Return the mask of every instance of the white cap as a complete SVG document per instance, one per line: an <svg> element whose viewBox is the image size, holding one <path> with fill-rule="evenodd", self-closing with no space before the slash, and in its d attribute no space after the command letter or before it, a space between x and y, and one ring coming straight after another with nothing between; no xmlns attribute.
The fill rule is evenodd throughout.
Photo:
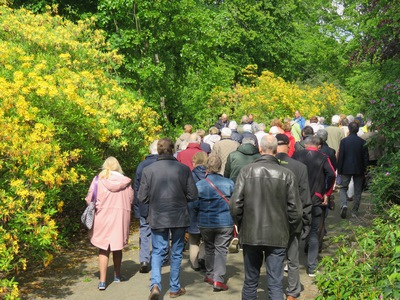
<svg viewBox="0 0 400 300"><path fill-rule="evenodd" d="M278 127L276 126L272 126L269 131L269 133L275 136L276 134L280 133Z"/></svg>

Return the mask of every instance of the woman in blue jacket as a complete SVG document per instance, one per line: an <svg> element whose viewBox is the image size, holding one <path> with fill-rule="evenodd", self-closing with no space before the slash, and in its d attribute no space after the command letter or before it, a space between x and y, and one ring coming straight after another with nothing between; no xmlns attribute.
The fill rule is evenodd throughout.
<svg viewBox="0 0 400 300"><path fill-rule="evenodd" d="M234 187L233 181L218 174L221 168L222 162L220 158L215 155L210 155L207 161L207 174L206 178L199 181L196 184L198 191L198 199L193 204L193 210L197 216L198 224L203 239L205 244L205 257L206 273L205 282L213 285L214 291L220 291L227 290L228 286L225 283L224 276L226 272L226 262L229 244L233 236L233 221L229 209L229 199L233 193Z"/></svg>

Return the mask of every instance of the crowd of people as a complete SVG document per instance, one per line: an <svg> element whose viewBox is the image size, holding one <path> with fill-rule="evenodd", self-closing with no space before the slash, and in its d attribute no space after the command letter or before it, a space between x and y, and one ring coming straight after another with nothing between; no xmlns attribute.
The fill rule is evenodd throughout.
<svg viewBox="0 0 400 300"><path fill-rule="evenodd" d="M227 253L243 252L245 276L242 292L242 299L256 299L261 267L265 261L267 270L268 292L270 299L296 299L300 296L299 255L300 242L304 239L307 256L307 273L311 278L317 274L318 257L326 231L325 222L329 210L335 210L334 189L339 190L340 200L340 217L347 218L348 203L353 201L351 216L357 217L367 167L374 164L381 153L379 147L367 149L367 142L375 133L369 132L370 122L364 122L362 114L354 116L333 115L330 125L325 125L322 117L313 116L306 121L297 110L293 118L273 119L267 132L265 123L256 123L252 114L241 117L240 124L224 115L206 132L202 128L195 131L190 124L184 125L184 133L175 141L165 137L150 144L150 152L137 168L133 183L125 176L116 158L110 156L104 163L102 172L92 182L86 200L89 205L93 192L97 189L96 215L91 235L91 243L99 249L100 280L98 286L99 290L106 289L106 272L109 254L113 253L115 283L124 280L120 273L123 247L127 244L132 202L135 217L140 220L140 273L147 273L151 271L150 300L159 299L162 288L161 277L162 266L168 261L170 265L169 297L175 298L185 294L186 290L179 283L181 263L186 242L189 248L189 260L194 271L205 271L204 282L211 285L214 291L224 291L229 289L225 277L226 273ZM284 270L288 272L288 287L283 291L283 278Z"/></svg>

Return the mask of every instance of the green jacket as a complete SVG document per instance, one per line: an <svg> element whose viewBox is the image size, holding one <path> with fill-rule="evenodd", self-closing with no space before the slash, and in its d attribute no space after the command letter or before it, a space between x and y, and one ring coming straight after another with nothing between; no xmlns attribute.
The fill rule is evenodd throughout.
<svg viewBox="0 0 400 300"><path fill-rule="evenodd" d="M225 167L224 173L224 177L230 178L232 181L236 182L236 179L242 167L252 162L261 156L257 147L250 144L244 144L239 146L237 150L229 154Z"/></svg>

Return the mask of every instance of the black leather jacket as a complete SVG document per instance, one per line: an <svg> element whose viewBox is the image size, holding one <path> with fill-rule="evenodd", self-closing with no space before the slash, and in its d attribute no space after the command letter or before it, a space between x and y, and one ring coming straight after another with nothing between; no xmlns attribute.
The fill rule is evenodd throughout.
<svg viewBox="0 0 400 300"><path fill-rule="evenodd" d="M299 196L297 180L293 172L281 166L276 158L270 155L263 155L262 157L242 168L236 182L235 189L230 201L230 209L235 223L239 228L241 244L256 245L287 248L290 233L293 232L301 221L302 215L302 204Z"/></svg>

